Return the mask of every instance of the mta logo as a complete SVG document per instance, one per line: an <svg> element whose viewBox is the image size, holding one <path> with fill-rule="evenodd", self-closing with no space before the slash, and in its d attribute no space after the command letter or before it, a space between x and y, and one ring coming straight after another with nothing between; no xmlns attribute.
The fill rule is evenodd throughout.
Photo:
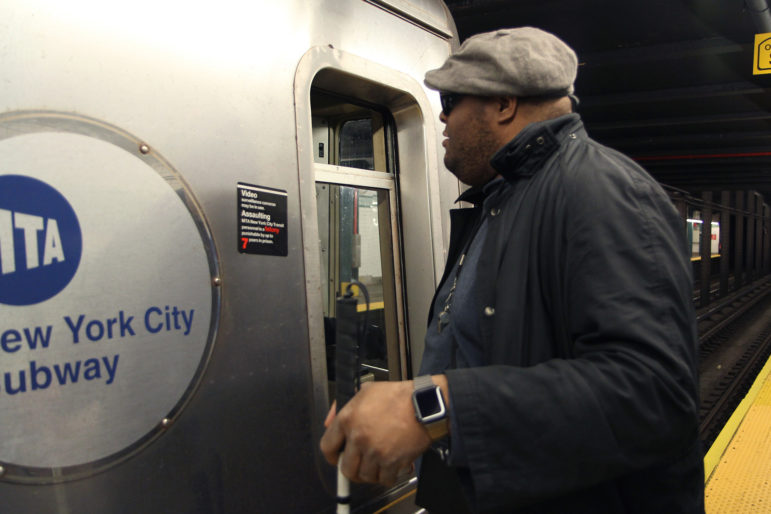
<svg viewBox="0 0 771 514"><path fill-rule="evenodd" d="M53 218L48 218L0 209L0 273L5 274L16 272L14 235L13 228L22 230L24 235L24 251L26 259L26 269L33 269L40 266L38 246L38 233L44 230L44 248L42 258L42 266L51 265L54 261L63 262L65 258L62 246L57 220Z"/></svg>
<svg viewBox="0 0 771 514"><path fill-rule="evenodd" d="M82 250L82 236L77 216L67 200L55 189L42 181L29 177L17 175L1 175L0 180L0 304L17 305L29 305L45 301L62 291L73 278L79 266Z"/></svg>

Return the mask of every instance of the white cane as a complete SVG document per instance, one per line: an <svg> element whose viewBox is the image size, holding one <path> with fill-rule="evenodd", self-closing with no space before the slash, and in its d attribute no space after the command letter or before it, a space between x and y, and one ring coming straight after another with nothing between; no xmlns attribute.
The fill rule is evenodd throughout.
<svg viewBox="0 0 771 514"><path fill-rule="evenodd" d="M369 308L369 298L365 287L358 282L354 281L348 285L345 295L336 299L336 320L335 337L336 353L335 357L336 375L336 408L338 413L353 396L357 390L359 374L359 338L364 336ZM341 468L342 452L338 461L337 484L337 514L350 514L350 482L343 474ZM358 300L354 296L351 288L354 284L363 292L367 306L367 311L365 315L364 330L359 330L357 307Z"/></svg>

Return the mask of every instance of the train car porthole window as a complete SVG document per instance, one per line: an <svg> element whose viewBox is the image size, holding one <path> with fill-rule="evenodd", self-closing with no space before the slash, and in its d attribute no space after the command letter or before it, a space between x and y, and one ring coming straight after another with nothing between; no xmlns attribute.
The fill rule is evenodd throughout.
<svg viewBox="0 0 771 514"><path fill-rule="evenodd" d="M358 297L358 313L367 324L366 336L360 347L361 380L392 380L402 378L406 373L406 352L402 316L403 300L396 292L401 291L396 180L388 143L390 130L388 113L370 105L315 89L311 93L312 118L319 242L319 254L327 371L331 399L335 378L335 299L355 280L365 285L370 297L369 313L362 293L353 288Z"/></svg>

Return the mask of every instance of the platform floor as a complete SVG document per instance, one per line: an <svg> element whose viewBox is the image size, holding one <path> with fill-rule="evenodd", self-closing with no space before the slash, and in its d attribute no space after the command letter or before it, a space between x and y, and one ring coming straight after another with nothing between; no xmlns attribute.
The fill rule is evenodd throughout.
<svg viewBox="0 0 771 514"><path fill-rule="evenodd" d="M726 425L705 457L705 509L707 514L716 514L771 513L771 359L766 364L752 388Z"/></svg>

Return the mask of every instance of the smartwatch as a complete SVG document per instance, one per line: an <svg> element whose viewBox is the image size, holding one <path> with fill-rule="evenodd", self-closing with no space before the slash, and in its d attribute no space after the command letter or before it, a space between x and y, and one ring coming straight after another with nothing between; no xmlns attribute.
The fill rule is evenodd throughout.
<svg viewBox="0 0 771 514"><path fill-rule="evenodd" d="M414 379L413 402L417 420L426 427L432 440L435 441L443 437L447 432L448 415L443 396L440 387L434 384L430 375L423 375Z"/></svg>

